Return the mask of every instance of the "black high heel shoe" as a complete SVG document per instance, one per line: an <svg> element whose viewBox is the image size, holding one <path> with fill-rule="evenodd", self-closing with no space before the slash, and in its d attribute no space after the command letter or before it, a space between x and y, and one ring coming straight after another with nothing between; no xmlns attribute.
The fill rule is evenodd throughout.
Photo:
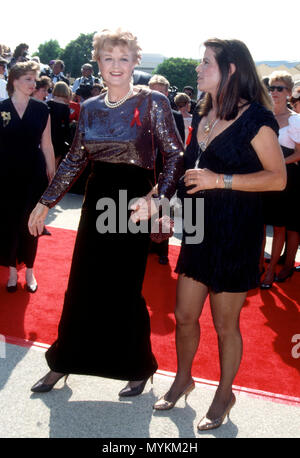
<svg viewBox="0 0 300 458"><path fill-rule="evenodd" d="M12 293L16 292L17 290L17 282L15 285L7 286L6 287L7 292Z"/></svg>
<svg viewBox="0 0 300 458"><path fill-rule="evenodd" d="M294 268L292 268L287 271L286 275L282 275L284 276L280 277L280 272L278 276L275 276L275 277L274 281L278 283L282 283L283 282L293 275L294 271Z"/></svg>
<svg viewBox="0 0 300 458"><path fill-rule="evenodd" d="M140 384L134 387L132 387L130 386L130 382L119 392L119 396L122 397L128 397L140 395L143 391L147 382L149 379L150 378L151 383L153 386L153 374L148 378L144 379Z"/></svg>
<svg viewBox="0 0 300 458"><path fill-rule="evenodd" d="M51 391L52 389L59 380L63 377L65 377L64 383L66 383L69 374L63 374L58 377L54 383L50 384L45 384L44 382L47 377L50 373L49 371L42 379L41 379L32 386L31 391L37 393L43 393Z"/></svg>
<svg viewBox="0 0 300 458"><path fill-rule="evenodd" d="M36 292L38 288L38 284L36 283L33 285L29 285L27 282L26 285L26 290L31 293L35 293Z"/></svg>

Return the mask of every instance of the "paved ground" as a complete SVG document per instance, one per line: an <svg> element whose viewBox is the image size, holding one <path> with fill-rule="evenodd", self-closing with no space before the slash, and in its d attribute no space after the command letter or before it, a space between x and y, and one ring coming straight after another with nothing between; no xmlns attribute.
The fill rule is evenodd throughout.
<svg viewBox="0 0 300 458"><path fill-rule="evenodd" d="M123 438L123 444L134 438L162 439L167 441L171 438L185 442L189 439L199 446L198 438L296 438L300 436L299 406L270 400L265 397L236 391L237 401L228 421L219 429L205 433L197 433L197 423L207 410L216 388L199 380L186 403L182 398L173 410L159 413L152 410L152 405L170 386L173 374L159 373L155 375L153 388L148 381L144 392L141 396L127 400L119 400L118 392L124 386L124 382L94 377L71 375L65 385L61 380L51 392L41 395L31 393L30 388L36 380L43 376L48 370L44 356L45 349L34 346L24 347L7 343L2 345L0 355L0 438L98 438L103 448L110 443L110 448L117 444L117 439ZM69 194L48 214L47 225L51 232L51 226L77 229L82 197ZM180 243L180 238L173 237L171 243ZM269 236L267 248L271 245Z"/></svg>

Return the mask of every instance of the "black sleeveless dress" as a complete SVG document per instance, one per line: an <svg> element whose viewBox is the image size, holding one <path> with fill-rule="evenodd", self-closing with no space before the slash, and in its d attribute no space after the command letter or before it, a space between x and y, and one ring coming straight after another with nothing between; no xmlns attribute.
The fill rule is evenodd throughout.
<svg viewBox="0 0 300 458"><path fill-rule="evenodd" d="M194 213L196 199L203 198L204 202L204 228L204 234L202 242L195 244L187 242L187 238L192 236L184 228L182 245L176 269L177 273L185 275L205 284L214 292L245 292L259 285L259 260L262 244L264 223L263 218L261 193L221 189L213 189L196 193L192 199ZM272 113L257 103L252 103L237 120L219 135L213 139L205 151L201 151L198 168L206 168L221 174L246 174L262 170L262 166L255 151L251 145L251 141L256 135L262 126L269 126L278 134L278 125ZM196 114L193 119L193 132L191 142L186 150L185 169L194 168L198 154L199 148L196 136L200 117ZM179 190L178 194L179 198L190 197L183 185ZM183 216L186 216L184 201L183 203ZM196 222L195 213L193 217Z"/></svg>

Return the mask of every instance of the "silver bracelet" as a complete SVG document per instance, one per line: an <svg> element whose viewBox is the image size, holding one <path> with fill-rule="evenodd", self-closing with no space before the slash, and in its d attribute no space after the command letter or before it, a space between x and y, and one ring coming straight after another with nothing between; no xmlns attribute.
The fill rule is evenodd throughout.
<svg viewBox="0 0 300 458"><path fill-rule="evenodd" d="M232 181L233 177L232 175L228 175L224 174L224 179L223 177L224 185L225 189L232 189Z"/></svg>

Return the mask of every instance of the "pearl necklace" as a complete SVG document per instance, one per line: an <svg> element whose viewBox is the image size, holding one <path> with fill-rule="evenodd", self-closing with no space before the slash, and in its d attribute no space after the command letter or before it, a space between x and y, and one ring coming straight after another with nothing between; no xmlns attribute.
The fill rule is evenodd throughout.
<svg viewBox="0 0 300 458"><path fill-rule="evenodd" d="M131 84L128 92L124 97L119 100L115 102L110 102L109 100L108 93L108 89L104 98L105 105L110 108L116 108L123 104L133 93L133 87Z"/></svg>

